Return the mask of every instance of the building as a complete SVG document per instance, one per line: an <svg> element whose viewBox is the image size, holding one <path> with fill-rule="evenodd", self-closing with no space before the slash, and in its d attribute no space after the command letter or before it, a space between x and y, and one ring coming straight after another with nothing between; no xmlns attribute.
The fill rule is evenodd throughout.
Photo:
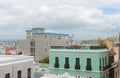
<svg viewBox="0 0 120 78"><path fill-rule="evenodd" d="M16 41L0 41L0 53L1 55L10 54L16 54Z"/></svg>
<svg viewBox="0 0 120 78"><path fill-rule="evenodd" d="M6 51L6 45L1 44L0 47L0 54L5 54L6 53L5 49Z"/></svg>
<svg viewBox="0 0 120 78"><path fill-rule="evenodd" d="M34 77L33 68L34 67L33 64L33 57L31 56L27 56L13 55L0 55L0 71L1 69L0 74L0 78L33 78Z"/></svg>
<svg viewBox="0 0 120 78"><path fill-rule="evenodd" d="M5 52L6 55L16 55L16 47L15 46L13 47L6 47Z"/></svg>
<svg viewBox="0 0 120 78"><path fill-rule="evenodd" d="M120 59L120 55L119 51L120 53L119 48L120 47L119 44L120 40L119 39L119 35L119 34L112 37L108 38L111 39L113 46L114 50L118 53L117 54L115 58L115 60L117 63Z"/></svg>
<svg viewBox="0 0 120 78"><path fill-rule="evenodd" d="M41 59L49 56L49 50L50 46L66 46L74 44L74 42L73 37L67 34L52 33L46 32L44 28L32 28L32 30L26 30L26 39L24 40L20 40L18 43L17 49L17 53L22 52L22 54L26 55L30 55L35 56L35 61L39 61Z"/></svg>
<svg viewBox="0 0 120 78"><path fill-rule="evenodd" d="M113 45L113 47L115 51L117 54L115 57L114 62L115 60L115 64L116 62L118 66L115 68L114 69L114 73L115 77L113 78L120 78L120 74L119 76L120 72L120 34L118 34L109 38L111 41Z"/></svg>
<svg viewBox="0 0 120 78"><path fill-rule="evenodd" d="M87 49L84 45L84 49L83 46L77 47L69 47L59 46L55 46L51 47L50 52L50 65L49 63L50 73L52 74L61 75L67 72L68 73L72 76L75 76L77 78L82 78L80 77L85 78L119 78L119 74L117 71L117 75L114 70L114 67L115 69L118 65L115 63L114 62L114 58L115 52L112 50L109 51L105 46L96 45L92 46L93 45L87 45Z"/></svg>

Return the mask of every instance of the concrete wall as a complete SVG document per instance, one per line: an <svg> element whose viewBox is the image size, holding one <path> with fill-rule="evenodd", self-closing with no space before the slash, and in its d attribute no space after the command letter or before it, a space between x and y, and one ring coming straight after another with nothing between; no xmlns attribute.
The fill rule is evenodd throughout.
<svg viewBox="0 0 120 78"><path fill-rule="evenodd" d="M20 40L17 45L17 53L21 52L25 55L30 55L30 51L31 45L30 46L31 39L26 39L24 40Z"/></svg>
<svg viewBox="0 0 120 78"><path fill-rule="evenodd" d="M68 36L60 36L62 37L51 35L36 35L35 38L35 55L36 53L35 58L36 61L49 56L49 55L50 50L49 52L50 46L64 46L71 45L69 41L67 44L68 38L69 40Z"/></svg>
<svg viewBox="0 0 120 78"><path fill-rule="evenodd" d="M5 74L8 73L10 73L10 78L17 78L17 71L21 70L22 72L22 78L27 78L27 72L28 68L31 68L31 78L34 78L34 74L33 69L34 65L33 67L33 61L28 61L22 62L22 61L18 63L17 62L12 64L8 64L10 63L4 65L0 65L0 78L5 78Z"/></svg>

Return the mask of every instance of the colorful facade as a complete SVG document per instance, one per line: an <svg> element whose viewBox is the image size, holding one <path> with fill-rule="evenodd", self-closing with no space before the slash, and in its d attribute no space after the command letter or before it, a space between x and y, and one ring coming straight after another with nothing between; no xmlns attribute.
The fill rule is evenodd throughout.
<svg viewBox="0 0 120 78"><path fill-rule="evenodd" d="M60 75L66 73L66 72L70 74L72 76L76 76L78 78L82 77L87 78L109 78L110 74L110 69L112 73L112 68L109 66L111 66L109 62L109 52L107 48L95 45L96 46L90 46L89 49L87 45L87 49L83 49L82 47L52 47L50 50L50 65L49 63L50 73L52 74L56 74Z"/></svg>

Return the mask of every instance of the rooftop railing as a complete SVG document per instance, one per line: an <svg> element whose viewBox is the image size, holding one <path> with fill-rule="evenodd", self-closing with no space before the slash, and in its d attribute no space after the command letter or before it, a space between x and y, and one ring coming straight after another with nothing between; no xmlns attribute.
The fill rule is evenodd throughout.
<svg viewBox="0 0 120 78"><path fill-rule="evenodd" d="M91 50L98 49L107 49L107 47L105 46L88 46L90 47L86 46L52 46L49 48L54 49L93 49Z"/></svg>

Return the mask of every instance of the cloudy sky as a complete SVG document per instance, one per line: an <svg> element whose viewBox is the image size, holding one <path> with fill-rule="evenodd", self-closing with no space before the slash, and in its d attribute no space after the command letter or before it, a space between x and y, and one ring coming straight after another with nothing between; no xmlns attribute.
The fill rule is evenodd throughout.
<svg viewBox="0 0 120 78"><path fill-rule="evenodd" d="M0 40L2 40L7 39L5 40L12 39L24 39L25 37L25 30L27 30L31 29L35 27L38 27L47 29L48 32L53 32L71 34L75 34L75 38L78 40L91 39L95 39L99 37L105 38L119 33L120 29L120 0L0 0Z"/></svg>

